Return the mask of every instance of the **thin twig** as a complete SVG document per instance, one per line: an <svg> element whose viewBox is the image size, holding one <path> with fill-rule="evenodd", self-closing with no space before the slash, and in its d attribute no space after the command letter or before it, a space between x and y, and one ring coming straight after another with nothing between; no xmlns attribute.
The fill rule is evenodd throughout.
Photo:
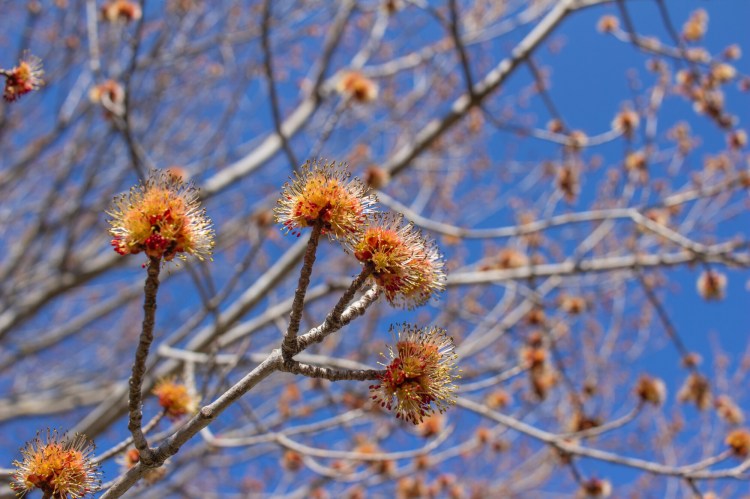
<svg viewBox="0 0 750 499"><path fill-rule="evenodd" d="M323 341L329 335L347 324L357 317L362 316L367 309L380 295L380 290L378 286L374 286L369 290L358 300L352 304L342 313L338 323L338 329L327 328L325 323L318 326L312 329L307 333L297 338L297 347L300 351L306 349L309 345Z"/></svg>
<svg viewBox="0 0 750 499"><path fill-rule="evenodd" d="M147 269L148 274L144 288L144 316L141 333L129 382L129 421L128 428L132 435L134 444L140 455L141 459L144 463L149 464L153 461L153 454L149 446L141 426L142 420L142 388L146 367L146 362L151 344L153 340L153 331L155 322L156 300L159 284L159 274L161 266L161 259L151 257Z"/></svg>
<svg viewBox="0 0 750 499"><path fill-rule="evenodd" d="M304 304L305 295L309 286L312 270L316 257L316 253L323 226L322 220L317 220L314 225L308 242L298 283L295 293L291 311L289 324L282 343L282 352L285 360L290 360L297 351L295 341L300 325Z"/></svg>
<svg viewBox="0 0 750 499"><path fill-rule="evenodd" d="M289 373L302 375L313 378L320 378L332 381L355 380L361 381L368 380L378 380L385 371L368 369L369 370L336 369L311 365L293 361L283 364L281 370Z"/></svg>
<svg viewBox="0 0 750 499"><path fill-rule="evenodd" d="M92 459L93 463L101 463L125 450L129 446L133 443L133 437L129 437ZM147 424L143 426L143 433L146 434L160 422L166 414L166 410L163 410L155 415Z"/></svg>
<svg viewBox="0 0 750 499"><path fill-rule="evenodd" d="M212 422L228 407L264 379L277 370L282 362L282 355L280 350L275 350L268 358L249 373L212 403L204 407L194 416L182 426L153 452L153 460L149 463L142 460L122 475L116 479L112 486L102 495L100 499L112 499L120 497L136 483L147 470L161 465L170 457L176 454L184 444Z"/></svg>
<svg viewBox="0 0 750 499"><path fill-rule="evenodd" d="M654 292L650 284L647 282L641 269L636 269L636 276L649 302L655 310L667 334L683 359L689 358L690 352L685 345L663 306ZM692 371L698 370L693 363L686 363L685 366Z"/></svg>
<svg viewBox="0 0 750 499"><path fill-rule="evenodd" d="M290 168L294 170L298 168L299 164L290 145L289 141L282 128L282 120L273 67L273 57L270 45L270 32L272 1L266 0L263 5L263 14L261 28L261 41L264 57L264 66L266 73L272 114L275 131L279 138L283 149L290 164Z"/></svg>
<svg viewBox="0 0 750 499"><path fill-rule="evenodd" d="M329 334L339 330L342 326L342 316L346 308L367 279L371 275L374 270L374 266L369 262L363 266L359 275L354 279L349 287L345 292L331 311L326 317L324 323L320 327ZM298 341L295 347L295 354L303 349Z"/></svg>
<svg viewBox="0 0 750 499"><path fill-rule="evenodd" d="M458 53L466 86L467 90L472 101L476 101L473 79L470 65L464 44L459 31L460 17L458 9L457 0L449 0L449 8L451 16L450 20L449 27L456 49Z"/></svg>

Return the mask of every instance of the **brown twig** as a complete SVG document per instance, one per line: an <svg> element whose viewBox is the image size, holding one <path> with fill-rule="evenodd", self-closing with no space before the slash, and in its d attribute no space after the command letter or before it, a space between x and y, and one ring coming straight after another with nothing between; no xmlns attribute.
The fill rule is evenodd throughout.
<svg viewBox="0 0 750 499"><path fill-rule="evenodd" d="M374 270L373 265L368 262L362 269L360 273L354 280L325 319L324 323L319 327L327 335L339 330L343 325L342 320L342 316L355 294L361 287ZM303 349L310 344L301 345L299 341L295 344L295 354Z"/></svg>
<svg viewBox="0 0 750 499"><path fill-rule="evenodd" d="M332 381L353 380L363 381L366 380L375 380L380 378L384 371L368 369L364 370L342 369L336 369L316 366L295 361L291 361L282 365L281 369L285 372L302 375L313 378L320 378Z"/></svg>
<svg viewBox="0 0 750 499"><path fill-rule="evenodd" d="M96 456L92 461L96 463L101 463L114 456L122 452L133 443L133 438L129 437L102 453ZM155 427L163 418L166 414L166 410L163 410L157 414L145 425L144 425L142 430L144 434L146 434Z"/></svg>
<svg viewBox="0 0 750 499"><path fill-rule="evenodd" d="M153 455L142 429L142 388L146 367L146 363L150 346L153 341L153 331L155 322L156 300L159 284L159 274L161 266L161 259L151 257L147 269L148 273L144 288L144 316L141 333L129 382L129 421L128 428L131 433L135 447L139 452L142 461L146 464L150 464L153 460Z"/></svg>
<svg viewBox="0 0 750 499"><path fill-rule="evenodd" d="M270 31L272 4L272 0L266 0L263 5L263 14L261 28L261 43L264 56L264 67L266 72L270 102L274 127L289 162L291 170L296 170L299 164L290 145L288 138L282 129L282 120L273 67L273 57L270 44Z"/></svg>
<svg viewBox="0 0 750 499"><path fill-rule="evenodd" d="M301 351L307 348L310 344L322 342L327 336L336 331L350 322L355 318L363 315L367 308L377 299L380 294L380 290L378 286L374 286L369 290L358 300L345 309L337 323L337 328L326 327L326 323L320 325L312 329L307 333L297 338L297 348Z"/></svg>
<svg viewBox="0 0 750 499"><path fill-rule="evenodd" d="M300 323L303 310L305 294L309 286L312 270L316 257L316 253L323 226L322 220L317 220L314 225L306 249L297 288L295 292L290 318L289 324L282 343L282 353L285 360L291 360L292 356L299 351L296 347L296 336L299 330Z"/></svg>

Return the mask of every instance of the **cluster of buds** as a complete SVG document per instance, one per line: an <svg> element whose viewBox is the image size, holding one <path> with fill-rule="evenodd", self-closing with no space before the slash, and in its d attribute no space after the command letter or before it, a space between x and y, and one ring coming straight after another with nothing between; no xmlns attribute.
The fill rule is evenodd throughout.
<svg viewBox="0 0 750 499"><path fill-rule="evenodd" d="M684 403L689 402L694 403L699 410L704 410L710 407L712 399L711 389L708 380L703 376L697 373L692 373L686 380L677 395L679 401Z"/></svg>
<svg viewBox="0 0 750 499"><path fill-rule="evenodd" d="M390 181L390 173L386 170L376 165L371 165L365 170L364 179L367 185L373 189L381 189L387 185Z"/></svg>
<svg viewBox="0 0 750 499"><path fill-rule="evenodd" d="M372 399L385 409L393 410L398 418L417 424L436 412L443 412L454 403L453 395L456 389L454 382L458 376L454 373L456 356L453 341L441 328L419 328L405 324L400 328L395 348L389 346L389 362L383 365L386 371L380 376L379 383L370 386Z"/></svg>
<svg viewBox="0 0 750 499"><path fill-rule="evenodd" d="M736 425L742 424L744 421L744 414L741 408L727 395L719 395L714 402L714 406L718 415L729 424Z"/></svg>
<svg viewBox="0 0 750 499"><path fill-rule="evenodd" d="M527 255L521 251L513 248L504 248L493 258L491 258L489 262L481 266L479 269L483 271L490 270L504 270L520 268L528 266L529 263L529 259Z"/></svg>
<svg viewBox="0 0 750 499"><path fill-rule="evenodd" d="M296 472L302 469L304 463L302 455L298 452L291 450L286 450L281 458L281 464L283 468L287 470L292 472Z"/></svg>
<svg viewBox="0 0 750 499"><path fill-rule="evenodd" d="M301 169L282 189L282 195L274 210L276 221L282 224L285 230L299 237L303 228L321 224L323 234L327 234L330 238L350 241L358 236L372 213L375 200L374 196L370 195L366 186L358 179L352 179L344 164L324 161L309 161L303 165Z"/></svg>
<svg viewBox="0 0 750 499"><path fill-rule="evenodd" d="M588 307L587 301L585 297L576 295L564 294L559 297L559 306L561 310L570 315L579 315L584 312L585 312Z"/></svg>
<svg viewBox="0 0 750 499"><path fill-rule="evenodd" d="M388 14L392 15L396 13L403 8L403 0L383 0L383 7Z"/></svg>
<svg viewBox="0 0 750 499"><path fill-rule="evenodd" d="M729 433L725 441L735 455L744 459L750 455L750 432L746 429L736 429Z"/></svg>
<svg viewBox="0 0 750 499"><path fill-rule="evenodd" d="M459 479L453 474L446 474L445 473L437 476L433 482L428 487L428 493L426 497L446 497L452 499L457 499L469 497L465 489L466 488L459 483ZM473 497L478 497L481 493L478 491L474 491L477 493Z"/></svg>
<svg viewBox="0 0 750 499"><path fill-rule="evenodd" d="M376 442L363 435L356 435L355 440L356 444L353 450L358 453L370 456L383 452L382 451ZM382 460L369 461L365 461L374 472L386 476L392 475L396 472L397 466L395 461L390 459L380 459Z"/></svg>
<svg viewBox="0 0 750 499"><path fill-rule="evenodd" d="M423 305L435 294L443 289L444 273L442 260L434 242L426 240L411 223L405 224L402 215L375 213L373 206L376 199L359 179L352 179L344 164L329 163L325 161L314 161L306 163L284 187L274 212L276 221L282 224L285 230L299 237L303 228L320 226L321 234L326 234L332 239L341 241L346 249L350 249L359 261L373 268L371 279L382 288L386 298L391 305L411 308Z"/></svg>
<svg viewBox="0 0 750 499"><path fill-rule="evenodd" d="M724 299L727 282L727 276L717 271L707 270L700 274L696 283L696 288L699 295L706 301L714 301Z"/></svg>
<svg viewBox="0 0 750 499"><path fill-rule="evenodd" d="M659 225L668 226L672 215L669 209L663 208L653 208L645 212L646 217L653 222Z"/></svg>
<svg viewBox="0 0 750 499"><path fill-rule="evenodd" d="M404 476L398 480L395 491L397 499L403 499L416 498L429 497L429 488L422 477L418 476Z"/></svg>
<svg viewBox="0 0 750 499"><path fill-rule="evenodd" d="M533 232L526 232L524 231L521 236L522 241L531 248L538 248L544 243L544 237L542 232L535 231ZM520 213L518 217L518 224L521 226L526 226L536 222L536 216L530 212Z"/></svg>
<svg viewBox="0 0 750 499"><path fill-rule="evenodd" d="M729 133L727 137L727 142L730 149L737 150L741 149L746 147L748 143L748 137L747 132L743 129L737 129Z"/></svg>
<svg viewBox="0 0 750 499"><path fill-rule="evenodd" d="M548 361L548 352L544 345L543 336L538 332L534 332L529 337L525 346L520 349L520 364L528 370L532 390L538 399L543 400L546 398L550 390L558 383L559 379L558 373L554 370Z"/></svg>
<svg viewBox="0 0 750 499"><path fill-rule="evenodd" d="M373 224L365 229L359 240L352 245L354 256L361 262L372 266L373 270L371 278L382 288L386 298L391 305L412 308L425 304L435 294L442 290L445 277L442 260L434 243L425 239L411 224L404 224L402 215L384 214L377 214L374 218Z"/></svg>
<svg viewBox="0 0 750 499"><path fill-rule="evenodd" d="M672 208L654 208L647 210L644 214L647 219L654 223L665 227L669 226L673 214L677 214L679 209L677 206ZM637 232L645 234L652 233L652 230L643 224L638 224L636 227ZM659 243L665 245L670 243L669 239L663 235L659 235L655 238Z"/></svg>
<svg viewBox="0 0 750 499"><path fill-rule="evenodd" d="M165 378L157 383L152 392L158 399L158 404L165 412L170 419L176 420L186 415L194 414L198 408L198 397L184 384L169 378Z"/></svg>
<svg viewBox="0 0 750 499"><path fill-rule="evenodd" d="M691 13L690 17L683 26L682 35L685 40L691 42L696 42L703 38L707 30L708 20L708 15L706 11L702 9L698 9Z"/></svg>
<svg viewBox="0 0 750 499"><path fill-rule="evenodd" d="M577 166L570 162L566 162L557 169L556 185L558 189L564 196L567 202L572 203L575 201L580 191L580 183L579 172Z"/></svg>
<svg viewBox="0 0 750 499"><path fill-rule="evenodd" d="M560 134L564 133L565 129L565 125L561 120L557 118L552 118L554 119L549 120L546 125L546 129L551 133Z"/></svg>
<svg viewBox="0 0 750 499"><path fill-rule="evenodd" d="M341 95L360 103L368 103L374 101L378 95L378 87L373 81L357 71L345 71L340 75L336 85L336 89Z"/></svg>
<svg viewBox="0 0 750 499"><path fill-rule="evenodd" d="M502 389L498 389L487 394L484 400L485 405L491 409L503 409L507 407L511 402L511 395L506 391Z"/></svg>
<svg viewBox="0 0 750 499"><path fill-rule="evenodd" d="M546 324L547 319L546 314L544 308L538 306L534 306L527 314L525 319L528 324L532 326L537 326Z"/></svg>
<svg viewBox="0 0 750 499"><path fill-rule="evenodd" d="M648 165L648 159L646 153L641 150L636 151L632 151L627 154L624 160L624 167L634 180L644 183L648 180L649 176Z"/></svg>
<svg viewBox="0 0 750 499"><path fill-rule="evenodd" d="M41 59L27 54L15 67L9 70L4 70L0 69L0 74L6 77L3 95L4 100L8 102L12 102L24 95L40 88L43 83L42 77L44 72L41 63Z"/></svg>
<svg viewBox="0 0 750 499"><path fill-rule="evenodd" d="M521 348L519 353L520 363L524 368L533 369L541 366L545 364L547 360L547 349L544 347L542 334L538 332L533 332L529 337L526 345Z"/></svg>
<svg viewBox="0 0 750 499"><path fill-rule="evenodd" d="M603 33L611 33L619 29L619 20L615 16L611 15L603 15L599 20L597 26L597 30Z"/></svg>
<svg viewBox="0 0 750 499"><path fill-rule="evenodd" d="M711 69L709 73L709 78L716 84L724 84L728 83L733 80L736 76L737 72L734 66L726 63L717 63L712 65Z"/></svg>
<svg viewBox="0 0 750 499"><path fill-rule="evenodd" d="M101 482L99 468L92 460L94 444L83 435L68 438L64 435L60 436L57 432L48 430L45 440L38 434L36 438L27 444L21 451L23 457L22 461L13 461L14 468L12 487L21 497L35 489L39 490L47 497L56 499L73 498L82 498L97 491Z"/></svg>
<svg viewBox="0 0 750 499"><path fill-rule="evenodd" d="M111 0L101 7L102 18L110 23L121 22L126 23L139 20L142 16L142 9L138 3L130 0Z"/></svg>
<svg viewBox="0 0 750 499"><path fill-rule="evenodd" d="M696 142L691 135L691 130L689 124L685 122L679 122L667 132L667 137L675 142L679 153L684 156L694 149Z"/></svg>
<svg viewBox="0 0 750 499"><path fill-rule="evenodd" d="M124 112L125 92L123 88L117 81L109 79L93 87L89 93L89 99L92 103L101 105L105 110L105 116L109 118L113 116L121 116Z"/></svg>
<svg viewBox="0 0 750 499"><path fill-rule="evenodd" d="M726 112L724 102L724 95L721 86L735 79L736 71L734 67L725 63L718 63L713 65L711 69L706 75L702 75L697 69L684 69L677 72L675 76L677 85L676 91L684 96L692 102L694 111L711 119L721 128L728 129L734 125L736 118ZM710 60L710 55L701 49L692 49L687 52L688 59L704 63Z"/></svg>
<svg viewBox="0 0 750 499"><path fill-rule="evenodd" d="M596 478L590 478L590 479L583 481L580 486L578 497L587 499L592 498L605 498L610 496L612 492L612 484L607 480Z"/></svg>
<svg viewBox="0 0 750 499"><path fill-rule="evenodd" d="M115 198L113 210L107 213L112 216L110 232L114 237L111 243L115 251L121 255L136 254L143 252L150 258L171 261L176 255L184 258L186 254L193 255L202 260L211 256L214 243L214 234L210 221L201 207L195 188L167 172L154 171L145 182L134 188L128 193Z"/></svg>
<svg viewBox="0 0 750 499"><path fill-rule="evenodd" d="M638 128L640 121L638 113L631 109L627 108L624 109L616 115L612 123L613 129L622 131L624 136L629 139L633 137L634 131Z"/></svg>
<svg viewBox="0 0 750 499"><path fill-rule="evenodd" d="M567 423L569 431L572 433L577 433L582 432L601 426L602 422L600 418L593 416L589 416L580 411L577 410L573 412L571 419Z"/></svg>
<svg viewBox="0 0 750 499"><path fill-rule="evenodd" d="M333 240L341 242L370 273L368 278L378 286L391 305L411 308L423 305L435 294L443 289L444 278L443 262L433 241L429 241L410 223L405 223L402 215L378 213L374 209L375 197L369 193L366 185L350 176L345 164L322 161L312 161L306 163L283 188L281 196L274 211L276 221L289 233L300 236L303 228L314 227ZM395 349L389 347L390 358L379 384L370 386L372 397L383 407L395 410L397 417L417 424L436 411L443 412L452 402L455 357L452 339L436 328L420 329L404 325L400 331Z"/></svg>
<svg viewBox="0 0 750 499"><path fill-rule="evenodd" d="M434 437L441 433L445 429L446 423L446 419L444 415L440 413L434 413L421 421L416 428L416 433L423 438L427 438Z"/></svg>
<svg viewBox="0 0 750 499"><path fill-rule="evenodd" d="M642 375L639 379L636 388L636 393L642 402L651 404L657 406L661 405L666 400L666 386L663 380L645 375Z"/></svg>
<svg viewBox="0 0 750 499"><path fill-rule="evenodd" d="M587 146L589 141L588 137L584 131L578 130L572 130L567 137L566 147L569 151L574 152L578 152Z"/></svg>

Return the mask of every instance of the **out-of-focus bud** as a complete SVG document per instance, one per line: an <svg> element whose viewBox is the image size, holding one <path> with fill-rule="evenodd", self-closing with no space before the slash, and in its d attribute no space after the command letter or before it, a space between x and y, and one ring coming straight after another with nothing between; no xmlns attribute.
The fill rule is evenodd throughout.
<svg viewBox="0 0 750 499"><path fill-rule="evenodd" d="M666 397L666 386L663 380L646 375L642 375L640 378L636 387L636 392L639 398L644 402L652 404L657 406L662 404Z"/></svg>

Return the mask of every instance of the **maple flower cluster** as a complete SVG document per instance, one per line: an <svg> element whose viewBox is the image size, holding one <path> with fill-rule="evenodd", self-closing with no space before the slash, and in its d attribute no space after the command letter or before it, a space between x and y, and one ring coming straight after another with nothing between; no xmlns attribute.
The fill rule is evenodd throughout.
<svg viewBox="0 0 750 499"><path fill-rule="evenodd" d="M38 489L46 496L54 499L81 498L98 490L101 481L98 467L91 459L94 447L92 442L80 434L72 438L60 437L56 431L48 431L44 440L38 433L36 438L28 443L21 451L23 460L13 462L15 469L11 486L21 497L33 490Z"/></svg>
<svg viewBox="0 0 750 499"><path fill-rule="evenodd" d="M174 420L178 419L183 416L191 414L197 411L198 405L198 401L197 397L191 394L187 386L172 379L164 379L157 383L153 390L153 394L158 398L158 403L164 410L167 416Z"/></svg>
<svg viewBox="0 0 750 499"><path fill-rule="evenodd" d="M313 160L305 164L284 187L275 211L275 217L285 230L298 236L303 228L319 226L322 233L341 243L363 266L372 270L368 279L377 285L391 305L412 309L425 304L444 287L445 276L442 259L434 242L427 239L399 214L375 212L374 207L375 199L358 179L351 180L345 165ZM370 386L372 397L385 408L395 411L397 417L417 424L435 411L442 412L452 403L455 358L453 342L442 329L434 328L422 329L404 325L399 333L395 349L389 348L390 360L377 385Z"/></svg>
<svg viewBox="0 0 750 499"><path fill-rule="evenodd" d="M282 195L274 211L276 220L282 224L286 231L299 237L301 228L311 227L317 223L322 224L322 233L333 239L348 240L354 238L361 231L373 209L375 198L367 193L368 189L359 179L352 179L344 164L324 161L312 161L304 164L301 169L282 189Z"/></svg>
<svg viewBox="0 0 750 499"><path fill-rule="evenodd" d="M110 232L113 237L111 244L116 252L122 255L143 253L152 258L170 261L177 255L184 259L184 254L191 254L202 260L211 256L214 243L214 235L211 223L200 205L196 190L190 183L186 184L179 178L166 172L152 172L151 176L143 183L115 199L113 210L107 213L112 216Z"/></svg>
<svg viewBox="0 0 750 499"><path fill-rule="evenodd" d="M391 305L412 308L425 304L430 298L443 289L444 273L442 260L434 243L424 238L411 223L404 224L403 216L374 212L375 197L368 193L368 187L357 179L351 179L345 165L313 160L305 164L285 187L274 211L277 222L281 223L286 231L299 236L301 229L321 224L323 233L342 242L345 249L350 250L362 264L371 264L374 270L370 278L383 289L386 298Z"/></svg>
<svg viewBox="0 0 750 499"><path fill-rule="evenodd" d="M40 59L34 56L26 55L17 66L9 70L3 70L2 74L6 77L3 98L8 102L12 102L24 95L40 88L44 83L42 77L44 73Z"/></svg>
<svg viewBox="0 0 750 499"><path fill-rule="evenodd" d="M102 6L101 10L102 18L110 23L121 22L126 23L139 20L142 16L142 9L138 3L128 0L112 0Z"/></svg>
<svg viewBox="0 0 750 499"><path fill-rule="evenodd" d="M413 308L425 304L433 295L442 290L445 276L441 259L437 249L433 242L427 240L417 231L411 223L404 224L402 215L378 214L372 226L366 228L362 236L353 246L354 255L361 263L372 263L374 270L371 278L382 287L387 300L392 305L402 305L406 308Z"/></svg>
<svg viewBox="0 0 750 499"><path fill-rule="evenodd" d="M373 81L357 71L344 71L341 75L337 82L336 88L339 93L360 103L368 103L374 101L378 95L378 87Z"/></svg>
<svg viewBox="0 0 750 499"><path fill-rule="evenodd" d="M418 425L425 418L437 412L443 412L454 403L455 381L458 377L455 373L456 356L453 339L446 334L445 330L438 328L419 328L404 323L400 328L395 348L389 346L389 354L390 360L378 383L370 386L371 396L382 407L395 412L397 417Z"/></svg>

